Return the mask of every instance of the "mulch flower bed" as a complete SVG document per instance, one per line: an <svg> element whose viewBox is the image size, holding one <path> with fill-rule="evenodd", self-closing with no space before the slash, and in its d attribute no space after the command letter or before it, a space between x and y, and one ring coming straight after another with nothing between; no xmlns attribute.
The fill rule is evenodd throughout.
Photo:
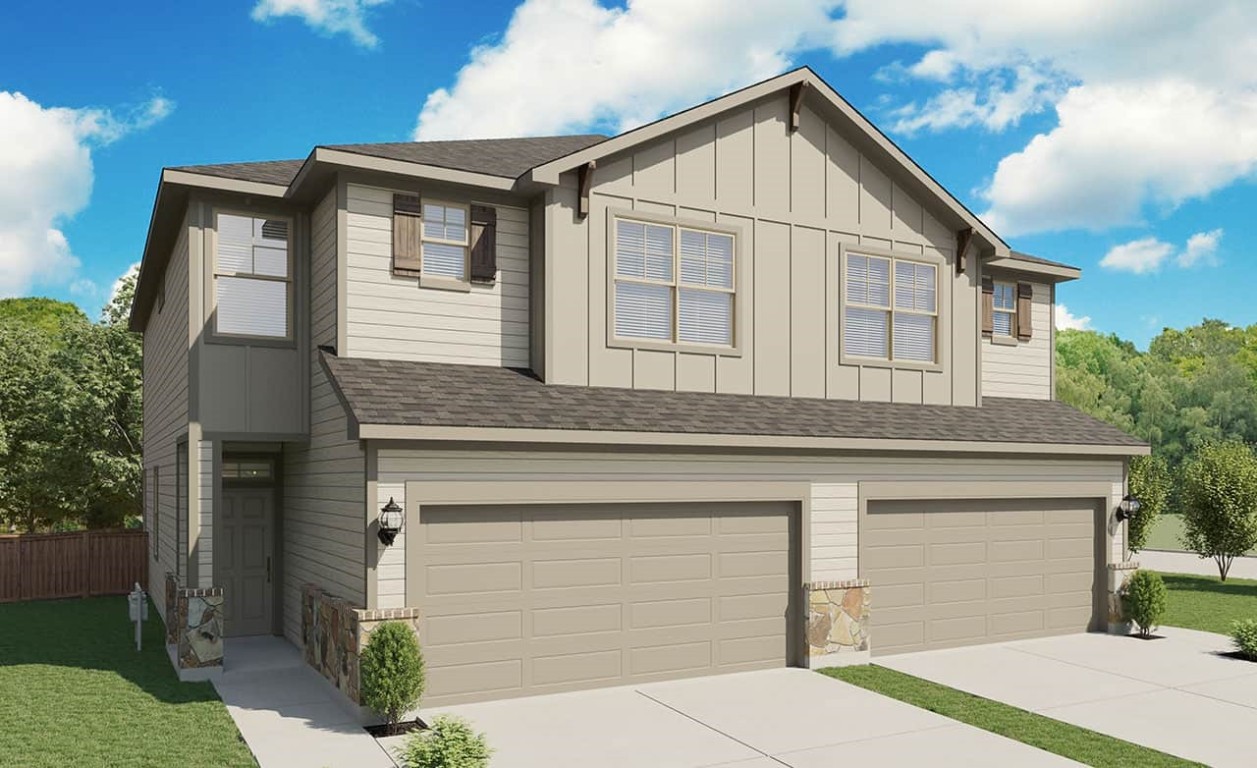
<svg viewBox="0 0 1257 768"><path fill-rule="evenodd" d="M384 724L364 726L365 730L373 737L377 739L404 735L417 731L426 730L429 726L419 718L412 720L399 722L395 724Z"/></svg>

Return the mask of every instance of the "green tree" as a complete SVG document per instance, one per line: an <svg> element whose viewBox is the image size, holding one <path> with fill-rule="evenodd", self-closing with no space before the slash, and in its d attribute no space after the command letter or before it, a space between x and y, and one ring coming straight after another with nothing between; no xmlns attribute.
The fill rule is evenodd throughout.
<svg viewBox="0 0 1257 768"><path fill-rule="evenodd" d="M1155 525L1158 518L1167 508L1172 490L1172 480L1168 465L1163 457L1154 455L1137 457L1131 461L1129 481L1130 493L1141 501L1141 510L1128 523L1128 547L1135 552L1141 551L1146 544L1150 532Z"/></svg>
<svg viewBox="0 0 1257 768"><path fill-rule="evenodd" d="M1183 544L1202 557L1211 557L1218 566L1220 579L1225 582L1234 558L1257 546L1257 457L1249 445L1236 441L1210 441L1201 445L1183 467L1181 488L1184 522Z"/></svg>
<svg viewBox="0 0 1257 768"><path fill-rule="evenodd" d="M63 323L68 322L87 322L87 316L75 304L42 297L0 299L0 322L11 321L23 326L34 327L54 337L58 334Z"/></svg>

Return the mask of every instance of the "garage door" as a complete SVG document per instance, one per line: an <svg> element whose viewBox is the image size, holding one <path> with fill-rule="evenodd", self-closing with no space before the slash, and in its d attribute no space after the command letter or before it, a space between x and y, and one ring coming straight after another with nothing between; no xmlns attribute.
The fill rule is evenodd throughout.
<svg viewBox="0 0 1257 768"><path fill-rule="evenodd" d="M1094 503L1082 500L952 501L871 502L861 528L861 566L872 585L871 639L874 655L879 655L1086 631L1092 623L1098 582L1097 564L1104 561L1097 543L1097 517Z"/></svg>
<svg viewBox="0 0 1257 768"><path fill-rule="evenodd" d="M420 557L418 606L422 609L421 635L428 672L427 706L782 666L790 664L794 630L790 601L794 555L795 506L787 503L741 503L737 504L627 504L490 507L423 507L418 534L407 541L408 557Z"/></svg>

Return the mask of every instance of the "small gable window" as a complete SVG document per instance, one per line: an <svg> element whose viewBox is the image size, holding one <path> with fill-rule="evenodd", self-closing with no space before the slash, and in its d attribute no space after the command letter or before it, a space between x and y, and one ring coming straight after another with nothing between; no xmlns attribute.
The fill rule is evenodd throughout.
<svg viewBox="0 0 1257 768"><path fill-rule="evenodd" d="M933 363L937 361L938 291L937 267L933 264L898 258L848 252L845 262L844 306L841 337L845 356L873 359Z"/></svg>
<svg viewBox="0 0 1257 768"><path fill-rule="evenodd" d="M217 216L217 247L214 262L214 328L217 336L270 339L291 339L292 265L290 245L290 225L288 220L219 212Z"/></svg>

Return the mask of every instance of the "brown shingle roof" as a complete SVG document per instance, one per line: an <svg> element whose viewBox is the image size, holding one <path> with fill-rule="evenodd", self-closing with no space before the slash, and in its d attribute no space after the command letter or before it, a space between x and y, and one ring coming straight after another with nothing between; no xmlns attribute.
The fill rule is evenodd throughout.
<svg viewBox="0 0 1257 768"><path fill-rule="evenodd" d="M606 140L604 135L580 135L526 138L330 145L327 149L514 179L536 166ZM177 167L172 170L249 181L287 185L295 178L305 160L288 160L185 166Z"/></svg>
<svg viewBox="0 0 1257 768"><path fill-rule="evenodd" d="M907 440L922 440L1143 447L1144 442L1060 402L986 397L981 407L964 407L552 385L543 384L530 372L498 367L338 357L324 352L322 358L345 404L359 424L452 427L511 428Z"/></svg>

